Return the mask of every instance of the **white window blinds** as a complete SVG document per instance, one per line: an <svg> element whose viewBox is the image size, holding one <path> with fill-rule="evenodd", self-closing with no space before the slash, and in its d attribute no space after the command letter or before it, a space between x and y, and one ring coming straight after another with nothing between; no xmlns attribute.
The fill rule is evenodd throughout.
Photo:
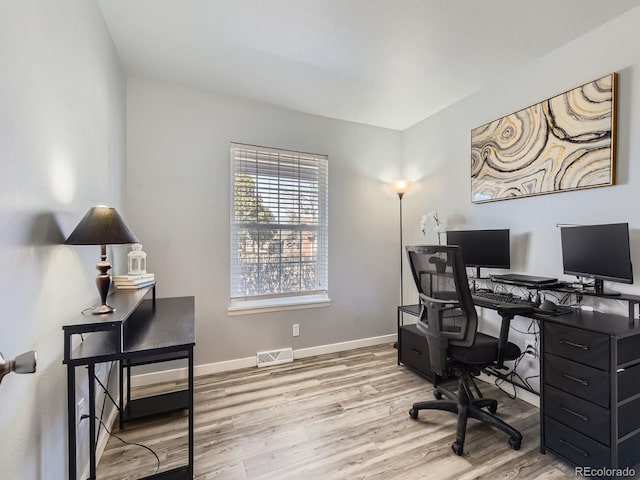
<svg viewBox="0 0 640 480"><path fill-rule="evenodd" d="M231 299L256 299L326 293L328 288L328 160L326 156L231 143Z"/></svg>

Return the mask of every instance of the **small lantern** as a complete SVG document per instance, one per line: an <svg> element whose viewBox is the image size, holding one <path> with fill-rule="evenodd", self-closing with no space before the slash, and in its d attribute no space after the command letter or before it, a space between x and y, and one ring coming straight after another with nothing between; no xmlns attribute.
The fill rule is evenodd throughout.
<svg viewBox="0 0 640 480"><path fill-rule="evenodd" d="M128 274L131 275L146 274L146 258L147 254L142 250L142 244L132 244L132 251L128 253Z"/></svg>

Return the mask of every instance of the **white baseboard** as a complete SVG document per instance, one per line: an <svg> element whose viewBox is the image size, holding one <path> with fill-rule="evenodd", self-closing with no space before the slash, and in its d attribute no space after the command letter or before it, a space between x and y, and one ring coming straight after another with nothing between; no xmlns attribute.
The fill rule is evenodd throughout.
<svg viewBox="0 0 640 480"><path fill-rule="evenodd" d="M294 360L319 355L333 353L387 343L395 342L397 338L397 334L391 334L376 337L372 337L350 341L299 349L294 349ZM256 356L247 357L202 365L194 366L194 375L195 377L256 366ZM186 379L188 376L187 367L143 374L135 375L131 376L131 383L133 387L150 385L165 382Z"/></svg>
<svg viewBox="0 0 640 480"><path fill-rule="evenodd" d="M333 353L382 344L395 342L397 339L397 334L391 334L377 337L372 337L350 341L299 349L294 350L294 359L304 358L314 356Z"/></svg>

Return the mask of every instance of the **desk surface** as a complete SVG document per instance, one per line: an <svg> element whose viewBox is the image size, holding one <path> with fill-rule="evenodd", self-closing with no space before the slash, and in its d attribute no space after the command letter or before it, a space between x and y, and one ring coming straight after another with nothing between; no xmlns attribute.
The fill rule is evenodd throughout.
<svg viewBox="0 0 640 480"><path fill-rule="evenodd" d="M125 321L133 310L142 302L147 294L153 290L154 286L150 286L134 290L114 290L107 298L107 303L116 309L114 313L95 315L88 313L78 315L68 324L63 326L63 330L69 329L72 330L78 327L94 325L102 323L121 323Z"/></svg>
<svg viewBox="0 0 640 480"><path fill-rule="evenodd" d="M74 365L83 365L134 357L138 355L147 355L157 350L169 351L173 349L182 349L195 344L195 330L194 297L185 297L153 299L143 299L148 290L129 292L122 295L113 296L117 301L112 304L122 306L126 304L132 306L133 310L127 310L123 307L119 315L104 315L91 317L96 322L63 326L67 334L80 333L75 330L84 326L89 327L96 325L114 327L105 330L85 333L83 341L65 356L63 363Z"/></svg>
<svg viewBox="0 0 640 480"><path fill-rule="evenodd" d="M545 322L552 322L565 325L572 326L599 333L623 337L637 334L640 330L640 324L637 320L631 323L627 316L593 311L585 311L578 309L574 309L574 311L566 314L557 316L535 313L530 317Z"/></svg>
<svg viewBox="0 0 640 480"><path fill-rule="evenodd" d="M545 322L551 322L576 327L595 332L622 337L634 335L640 332L640 322L636 319L632 324L627 316L599 312L593 311L593 312L576 309L573 312L557 316L534 313L525 316ZM419 316L420 312L420 305L416 304L412 305L406 305L398 307L400 311L415 316ZM492 308L488 305L482 305L483 308Z"/></svg>
<svg viewBox="0 0 640 480"><path fill-rule="evenodd" d="M124 325L123 353L130 354L142 351L144 352L176 346L194 345L195 341L194 312L194 297L178 297L176 298L162 298L154 300L144 300L128 319Z"/></svg>

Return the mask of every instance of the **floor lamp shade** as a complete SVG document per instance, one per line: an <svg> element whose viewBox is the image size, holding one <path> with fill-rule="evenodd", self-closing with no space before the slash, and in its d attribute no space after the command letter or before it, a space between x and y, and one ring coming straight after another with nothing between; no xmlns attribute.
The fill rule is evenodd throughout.
<svg viewBox="0 0 640 480"><path fill-rule="evenodd" d="M397 193L400 198L401 199L404 194L410 189L411 185L411 181L407 180L394 180L391 185L393 190Z"/></svg>
<svg viewBox="0 0 640 480"><path fill-rule="evenodd" d="M111 283L111 276L107 273L111 265L106 259L106 244L122 244L139 243L137 238L114 208L103 206L98 206L90 208L64 243L71 245L99 245L101 249L101 261L97 263L96 267L100 272L96 280L97 287L101 298L101 305L93 310L93 314L111 313L116 309L106 304L106 299Z"/></svg>

